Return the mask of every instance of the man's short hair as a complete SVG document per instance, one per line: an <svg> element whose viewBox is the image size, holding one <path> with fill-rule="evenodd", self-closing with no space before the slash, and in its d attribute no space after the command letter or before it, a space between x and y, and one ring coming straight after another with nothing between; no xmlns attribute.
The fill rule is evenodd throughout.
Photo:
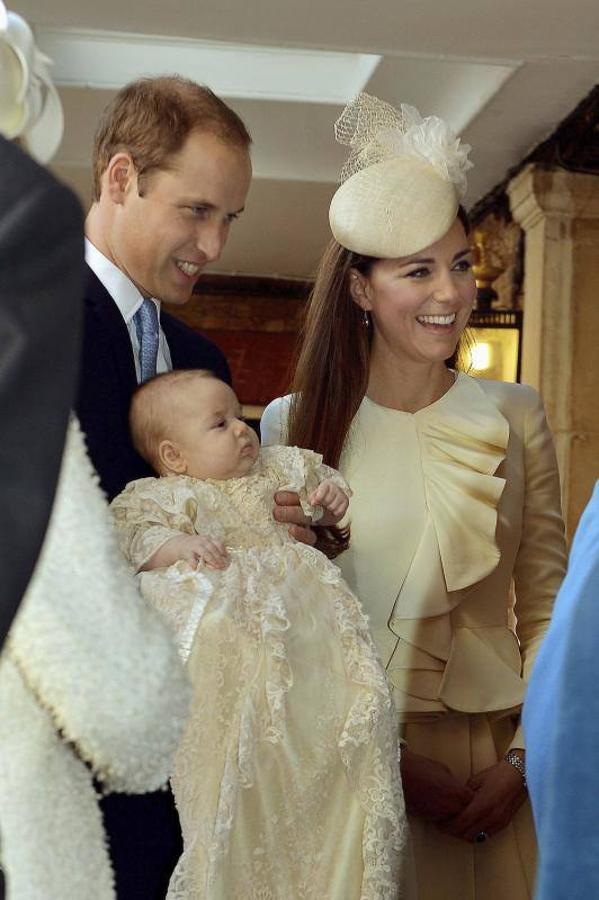
<svg viewBox="0 0 599 900"><path fill-rule="evenodd" d="M131 156L140 179L154 170L167 168L169 159L181 149L189 134L195 130L211 133L226 142L246 151L251 143L251 137L240 117L207 87L177 76L138 79L122 88L105 110L95 134L93 152L93 200L98 201L101 191L101 178L111 159L118 152L127 151Z"/></svg>

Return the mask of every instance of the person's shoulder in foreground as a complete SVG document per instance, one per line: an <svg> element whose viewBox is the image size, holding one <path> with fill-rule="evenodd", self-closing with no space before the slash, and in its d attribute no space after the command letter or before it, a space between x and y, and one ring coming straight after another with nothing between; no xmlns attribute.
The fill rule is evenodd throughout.
<svg viewBox="0 0 599 900"><path fill-rule="evenodd" d="M83 276L83 229L81 208L73 193L14 144L0 137L0 372L0 418L3 424L0 451L0 496L4 512L0 529L0 563L3 573L3 598L0 608L0 637L4 634L31 575L49 517L56 484L76 376Z"/></svg>
<svg viewBox="0 0 599 900"><path fill-rule="evenodd" d="M527 767L531 798L539 840L540 862L537 890L537 900L588 900L599 895L599 820L597 816L597 796L599 792L599 770L597 755L599 743L599 538L599 482L579 524L573 544L568 572L557 598L552 622L535 664L524 707L524 724L527 742Z"/></svg>

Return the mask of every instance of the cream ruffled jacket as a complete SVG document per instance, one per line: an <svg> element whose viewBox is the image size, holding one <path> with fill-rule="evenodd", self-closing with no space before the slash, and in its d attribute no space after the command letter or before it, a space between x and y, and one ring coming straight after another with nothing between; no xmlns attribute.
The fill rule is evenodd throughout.
<svg viewBox="0 0 599 900"><path fill-rule="evenodd" d="M85 450L78 424L73 420L69 429L55 505L40 559L0 659L0 803L1 859L7 882L7 900L110 900L115 894L101 817L92 780L95 775L110 790L132 793L154 790L165 784L186 716L189 692L173 643L157 614L142 601L116 543L110 516Z"/></svg>
<svg viewBox="0 0 599 900"><path fill-rule="evenodd" d="M350 509L352 548L337 561L369 615L374 636L392 683L401 721L416 721L456 712L499 714L519 711L534 657L550 619L553 602L565 569L565 549L558 475L553 445L540 398L531 387L475 379L460 373L454 386L439 401L413 415L384 408L365 398L355 418L340 468L355 493ZM284 440L289 398L281 398L267 408L261 425L265 444ZM523 733L518 728L511 746L524 747Z"/></svg>

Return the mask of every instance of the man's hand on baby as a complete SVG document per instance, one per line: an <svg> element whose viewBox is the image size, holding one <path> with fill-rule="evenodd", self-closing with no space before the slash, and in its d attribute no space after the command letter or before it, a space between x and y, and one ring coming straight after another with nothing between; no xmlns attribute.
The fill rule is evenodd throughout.
<svg viewBox="0 0 599 900"><path fill-rule="evenodd" d="M327 526L336 525L343 517L348 509L349 499L346 493L336 484L332 480L324 479L308 498L311 505L317 507L322 507L325 511L323 517L317 521L319 526Z"/></svg>
<svg viewBox="0 0 599 900"><path fill-rule="evenodd" d="M167 567L181 561L188 562L190 566L197 568L203 565L216 569L223 569L228 566L229 560L225 547L222 543L206 536L200 535L185 535L181 534L172 538L163 545L158 550L141 569L146 570L162 567Z"/></svg>

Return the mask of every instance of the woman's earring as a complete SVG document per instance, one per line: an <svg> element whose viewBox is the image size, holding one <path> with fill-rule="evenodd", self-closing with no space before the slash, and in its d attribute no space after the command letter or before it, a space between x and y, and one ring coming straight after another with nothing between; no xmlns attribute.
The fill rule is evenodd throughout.
<svg viewBox="0 0 599 900"><path fill-rule="evenodd" d="M371 323L370 322L370 318L369 314L367 310L363 310L363 323L365 327L369 328Z"/></svg>

